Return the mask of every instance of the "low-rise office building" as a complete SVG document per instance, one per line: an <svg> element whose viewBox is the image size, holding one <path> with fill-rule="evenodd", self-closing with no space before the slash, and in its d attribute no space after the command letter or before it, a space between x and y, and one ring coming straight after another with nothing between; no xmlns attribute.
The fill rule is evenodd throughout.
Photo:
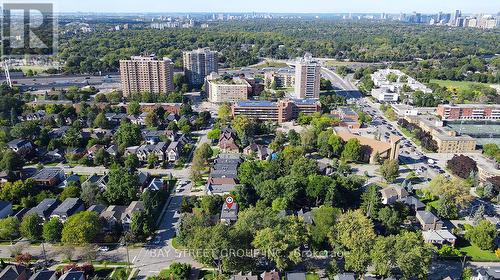
<svg viewBox="0 0 500 280"><path fill-rule="evenodd" d="M435 117L427 116L408 116L404 118L412 123L418 125L422 130L431 134L432 138L436 141L438 148L437 153L463 153L472 152L476 150L476 146L477 142L474 138L468 135L460 135L455 131L449 128L443 126L443 122Z"/></svg>
<svg viewBox="0 0 500 280"><path fill-rule="evenodd" d="M250 118L268 121L273 121L279 123L290 121L298 117L299 113L310 114L321 111L321 106L317 99L284 99L276 102L252 100L253 101L243 101L237 102L232 105L232 116L245 116Z"/></svg>
<svg viewBox="0 0 500 280"><path fill-rule="evenodd" d="M438 106L437 113L443 121L464 120L500 120L500 105L498 104L491 105L481 104L463 104L455 105L443 104Z"/></svg>

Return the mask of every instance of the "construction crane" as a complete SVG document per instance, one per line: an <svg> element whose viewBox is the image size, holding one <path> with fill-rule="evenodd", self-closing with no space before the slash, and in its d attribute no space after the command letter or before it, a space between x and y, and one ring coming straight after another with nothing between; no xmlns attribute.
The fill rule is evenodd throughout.
<svg viewBox="0 0 500 280"><path fill-rule="evenodd" d="M8 83L8 86L12 88L12 81L10 75L9 67L8 62L8 60L4 60L6 61L3 61L3 66L5 74L7 85Z"/></svg>

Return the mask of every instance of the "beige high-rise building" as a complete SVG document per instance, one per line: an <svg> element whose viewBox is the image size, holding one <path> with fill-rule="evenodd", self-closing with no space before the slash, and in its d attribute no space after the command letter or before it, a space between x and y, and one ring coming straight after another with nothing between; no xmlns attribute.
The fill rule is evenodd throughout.
<svg viewBox="0 0 500 280"><path fill-rule="evenodd" d="M135 56L128 60L120 60L120 71L123 94L126 98L132 94L144 92L159 93L168 93L174 91L173 78L173 62L168 58L159 59L154 56Z"/></svg>
<svg viewBox="0 0 500 280"><path fill-rule="evenodd" d="M218 73L218 55L216 51L212 51L208 48L202 48L196 50L183 52L183 62L185 75L188 81L192 85L202 85L204 82L206 76L213 72Z"/></svg>
<svg viewBox="0 0 500 280"><path fill-rule="evenodd" d="M306 54L303 58L298 60L295 66L295 88L294 97L300 99L304 99L319 98L320 88L321 67L320 64L312 60L312 56L310 54Z"/></svg>

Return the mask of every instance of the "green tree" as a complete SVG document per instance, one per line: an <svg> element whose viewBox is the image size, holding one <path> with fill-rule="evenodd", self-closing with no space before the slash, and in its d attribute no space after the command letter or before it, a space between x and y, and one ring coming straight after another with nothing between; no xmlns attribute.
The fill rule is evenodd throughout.
<svg viewBox="0 0 500 280"><path fill-rule="evenodd" d="M127 113L131 115L138 115L140 112L140 106L139 102L136 101L132 101L127 104Z"/></svg>
<svg viewBox="0 0 500 280"><path fill-rule="evenodd" d="M326 157L331 157L333 153L332 148L332 147L329 143L329 139L331 138L333 134L332 130L327 130L319 133L318 138L317 136L317 141L316 145L318 149L318 152L321 156Z"/></svg>
<svg viewBox="0 0 500 280"><path fill-rule="evenodd" d="M95 117L93 124L94 124L94 127L97 127L105 129L109 127L109 122L105 116L106 115L102 112Z"/></svg>
<svg viewBox="0 0 500 280"><path fill-rule="evenodd" d="M383 164L381 165L380 170L382 177L389 183L393 183L397 178L399 174L399 165L398 160L394 159L395 160L391 160L387 159L389 160L385 160Z"/></svg>
<svg viewBox="0 0 500 280"><path fill-rule="evenodd" d="M349 139L345 145L341 155L341 158L346 161L351 162L359 161L361 156L361 146L359 140L355 138L351 139Z"/></svg>
<svg viewBox="0 0 500 280"><path fill-rule="evenodd" d="M390 207L386 206L378 211L377 218L386 229L388 233L394 233L398 231L399 226L402 222L402 220L398 212Z"/></svg>
<svg viewBox="0 0 500 280"><path fill-rule="evenodd" d="M24 216L20 225L20 231L22 236L32 241L37 241L41 240L42 236L42 224L43 220L36 214L30 214Z"/></svg>
<svg viewBox="0 0 500 280"><path fill-rule="evenodd" d="M68 198L76 198L80 197L81 189L79 185L74 183L72 183L65 187L59 196L59 200L62 201L63 201Z"/></svg>
<svg viewBox="0 0 500 280"><path fill-rule="evenodd" d="M20 224L18 219L14 217L6 217L8 218L0 219L0 239L5 240L11 240L19 235L19 230Z"/></svg>
<svg viewBox="0 0 500 280"><path fill-rule="evenodd" d="M0 169L9 172L21 170L24 165L24 163L23 158L17 155L16 153L9 149L10 150L7 150L3 153L2 158L0 162Z"/></svg>
<svg viewBox="0 0 500 280"><path fill-rule="evenodd" d="M374 184L370 184L367 189L361 196L361 206L360 208L365 212L366 216L372 218L377 217L377 214L381 206L381 197L378 186Z"/></svg>
<svg viewBox="0 0 500 280"><path fill-rule="evenodd" d="M55 243L60 241L62 236L63 225L59 219L55 217L53 217L48 221L44 223L43 228L43 237L45 241L51 243Z"/></svg>
<svg viewBox="0 0 500 280"><path fill-rule="evenodd" d="M138 180L137 175L127 171L124 167L113 167L110 171L108 175L108 181L106 189L103 194L104 197L109 204L122 205L128 205L132 201L137 199L138 189Z"/></svg>
<svg viewBox="0 0 500 280"><path fill-rule="evenodd" d="M89 207L97 203L99 194L100 192L99 188L97 184L91 183L87 183L82 185L81 190L80 197L84 202L87 207Z"/></svg>
<svg viewBox="0 0 500 280"><path fill-rule="evenodd" d="M118 129L115 134L115 140L120 148L120 149L124 149L128 147L140 144L142 137L140 129L140 127L136 125L129 122L123 121L120 125Z"/></svg>
<svg viewBox="0 0 500 280"><path fill-rule="evenodd" d="M339 158L343 150L344 143L341 137L337 135L332 134L328 140L328 144L331 146L331 150L334 155Z"/></svg>
<svg viewBox="0 0 500 280"><path fill-rule="evenodd" d="M97 213L92 211L83 211L69 217L65 223L62 232L62 242L67 244L80 245L88 244L92 242L102 230L101 222Z"/></svg>
<svg viewBox="0 0 500 280"><path fill-rule="evenodd" d="M139 240L137 241L143 240L150 235L151 235L154 229L152 223L152 217L147 215L146 212L142 211L138 211L138 212L133 213L131 222L130 227L130 231L132 234L135 240Z"/></svg>
<svg viewBox="0 0 500 280"><path fill-rule="evenodd" d="M223 124L226 124L230 122L231 120L231 108L229 104L223 103L225 104L220 105L219 109L218 110L218 117Z"/></svg>
<svg viewBox="0 0 500 280"><path fill-rule="evenodd" d="M312 213L313 220L316 222L312 226L310 232L312 244L315 249L319 250L328 248L327 246L329 233L331 233L335 224L337 217L341 214L341 210L328 206L323 205L317 208L313 208Z"/></svg>
<svg viewBox="0 0 500 280"><path fill-rule="evenodd" d="M274 228L265 228L257 232L252 243L256 248L263 252L274 252L267 257L275 263L276 268L281 271L288 267L290 265L299 263L302 259L300 253L300 249L307 241L306 229L304 223L294 217L277 224Z"/></svg>
<svg viewBox="0 0 500 280"><path fill-rule="evenodd" d="M213 141L217 141L219 139L221 132L222 131L218 128L216 128L212 129L212 130L208 132L207 137L209 139Z"/></svg>
<svg viewBox="0 0 500 280"><path fill-rule="evenodd" d="M478 225L467 231L465 237L474 245L478 247L483 250L494 250L494 241L497 236L497 232L495 226L486 220L483 220L478 223Z"/></svg>
<svg viewBox="0 0 500 280"><path fill-rule="evenodd" d="M316 147L317 139L315 130L312 128L308 128L310 129L305 129L301 132L300 137L301 135L301 144L305 152L308 153L312 152Z"/></svg>
<svg viewBox="0 0 500 280"><path fill-rule="evenodd" d="M140 162L136 154L129 154L127 157L126 161L125 159L125 167L128 169L134 170L138 168L140 166Z"/></svg>
<svg viewBox="0 0 500 280"><path fill-rule="evenodd" d="M345 251L345 266L347 270L351 270L360 273L365 272L370 262L369 252L370 252L376 237L372 222L365 216L361 210L354 211L349 211L339 216L331 237L331 244L333 248L338 243Z"/></svg>
<svg viewBox="0 0 500 280"><path fill-rule="evenodd" d="M296 146L300 145L301 141L300 134L295 131L295 130L292 129L288 132L287 137L289 142L291 146Z"/></svg>

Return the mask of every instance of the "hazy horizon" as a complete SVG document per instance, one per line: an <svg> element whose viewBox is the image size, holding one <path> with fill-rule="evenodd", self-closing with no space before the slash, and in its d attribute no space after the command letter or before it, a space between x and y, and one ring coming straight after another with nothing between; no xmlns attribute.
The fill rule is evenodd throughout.
<svg viewBox="0 0 500 280"><path fill-rule="evenodd" d="M451 13L456 10L460 10L464 13L478 13L495 14L500 11L500 4L490 0L479 0L475 1L465 0L450 0L438 1L430 0L410 1L380 0L376 1L366 0L343 1L331 0L274 0L270 1L260 0L255 0L251 2L231 2L220 0L208 0L204 1L196 0L169 1L149 0L136 1L130 0L113 1L91 0L84 1L68 0L54 0L56 11L64 13L74 13L78 12L87 13L249 13L253 12L262 13L385 13L410 13L415 11L422 13L435 13L440 12Z"/></svg>

